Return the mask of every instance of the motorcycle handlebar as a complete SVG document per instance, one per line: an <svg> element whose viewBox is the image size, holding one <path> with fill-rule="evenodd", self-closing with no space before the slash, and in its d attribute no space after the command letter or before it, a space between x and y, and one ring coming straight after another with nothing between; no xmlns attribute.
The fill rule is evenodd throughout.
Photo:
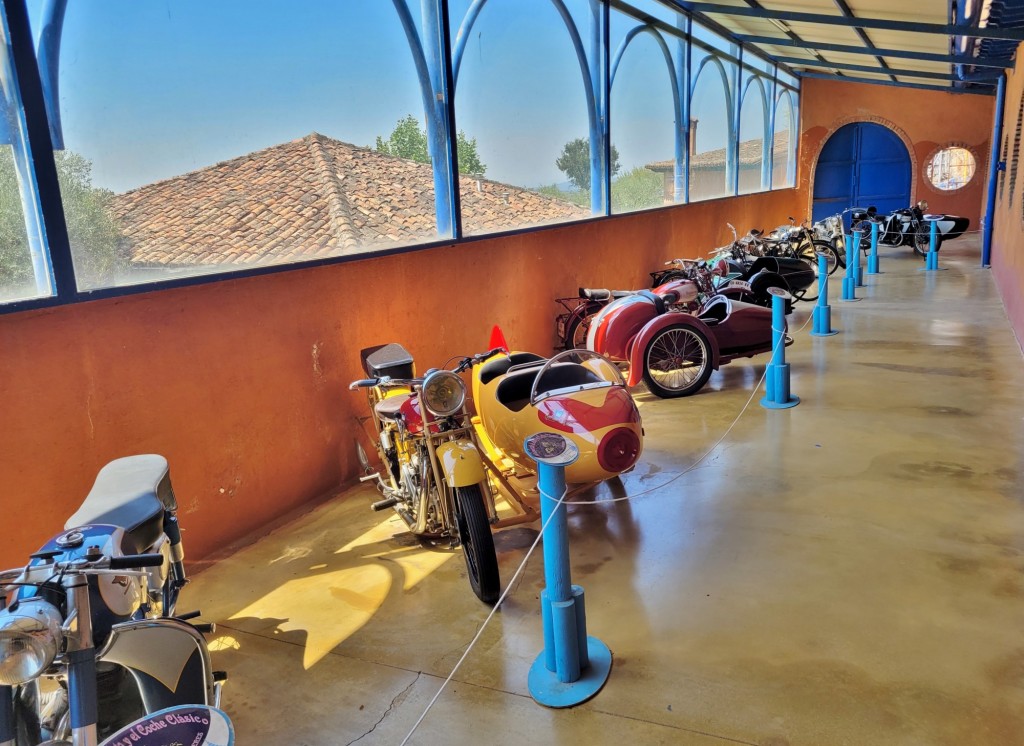
<svg viewBox="0 0 1024 746"><path fill-rule="evenodd" d="M370 387L377 386L382 379L376 378L370 379L361 379L354 381L349 384L349 390L355 390L358 388Z"/></svg>
<svg viewBox="0 0 1024 746"><path fill-rule="evenodd" d="M160 567L164 561L164 556L159 553L148 554L128 555L110 558L109 568L113 570L146 568L149 567Z"/></svg>

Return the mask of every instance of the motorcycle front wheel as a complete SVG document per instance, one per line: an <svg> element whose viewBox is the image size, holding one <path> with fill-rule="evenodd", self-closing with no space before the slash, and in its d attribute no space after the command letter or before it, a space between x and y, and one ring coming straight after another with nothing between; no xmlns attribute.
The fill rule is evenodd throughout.
<svg viewBox="0 0 1024 746"><path fill-rule="evenodd" d="M679 324L664 328L655 335L648 344L643 356L643 378L650 392L661 398L673 398L687 396L699 391L711 376L712 368L709 340L701 331L689 325Z"/></svg>
<svg viewBox="0 0 1024 746"><path fill-rule="evenodd" d="M492 531L489 523L481 489L479 484L454 488L460 541L464 554L471 587L478 598L485 603L494 605L500 594L500 579Z"/></svg>

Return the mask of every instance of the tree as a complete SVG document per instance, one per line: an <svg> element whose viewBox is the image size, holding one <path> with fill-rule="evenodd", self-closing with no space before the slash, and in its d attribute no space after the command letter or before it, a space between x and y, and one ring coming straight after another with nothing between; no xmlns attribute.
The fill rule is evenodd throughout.
<svg viewBox="0 0 1024 746"><path fill-rule="evenodd" d="M590 143L587 138L578 138L565 144L561 154L555 163L558 168L565 173L568 179L581 191L590 191L591 182ZM611 148L611 173L613 177L619 172L620 167L618 151L613 144Z"/></svg>
<svg viewBox="0 0 1024 746"><path fill-rule="evenodd" d="M376 137L376 151L408 159L427 164L431 163L428 147L427 134L413 115L410 114L398 121L389 138L385 140L380 136ZM465 174L481 175L485 173L486 168L479 156L476 138L469 139L461 129L456 135L456 145L458 153L458 168L460 173Z"/></svg>
<svg viewBox="0 0 1024 746"><path fill-rule="evenodd" d="M109 284L127 265L127 257L121 249L122 235L119 224L109 207L114 194L108 190L93 187L91 181L91 163L81 155L68 151L55 151L54 156L77 279L82 286ZM11 148L0 146L0 291L3 295L20 294L34 287L34 278L21 197Z"/></svg>
<svg viewBox="0 0 1024 746"><path fill-rule="evenodd" d="M664 184L663 177L657 173L642 167L636 167L612 182L611 189L611 199L613 212L623 212L661 206L664 204Z"/></svg>

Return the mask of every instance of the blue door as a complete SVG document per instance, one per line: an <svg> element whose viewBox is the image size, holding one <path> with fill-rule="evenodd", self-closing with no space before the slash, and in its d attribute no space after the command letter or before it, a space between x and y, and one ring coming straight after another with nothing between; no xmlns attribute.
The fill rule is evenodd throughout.
<svg viewBox="0 0 1024 746"><path fill-rule="evenodd" d="M858 122L843 126L832 135L825 144L819 157L815 172L812 217L816 221L852 206L865 207L875 205L881 214L910 206L911 164L907 149L897 135L882 125L864 122ZM844 222L849 227L848 214Z"/></svg>

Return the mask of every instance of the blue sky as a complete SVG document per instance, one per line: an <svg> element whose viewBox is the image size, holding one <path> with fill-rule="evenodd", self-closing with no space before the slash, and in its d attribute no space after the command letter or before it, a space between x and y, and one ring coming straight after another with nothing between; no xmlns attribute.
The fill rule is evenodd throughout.
<svg viewBox="0 0 1024 746"><path fill-rule="evenodd" d="M70 3L61 54L61 101L66 146L92 160L95 185L122 191L317 132L358 145L372 145L377 135L387 136L398 119L410 113L422 120L422 102L409 48L389 0L306 0L274 6L243 0L105 0L101 3ZM476 139L489 178L528 187L565 180L554 163L564 143L589 132L581 71L562 20L548 0L492 0L482 12L470 38L457 87L456 114L459 128ZM612 92L612 135L624 169L672 156L672 113L670 84L661 50L643 34L627 49ZM716 114L704 112L698 134L701 151L725 144L724 118ZM588 0L566 0L587 44ZM450 0L454 37L470 0ZM613 50L629 26L616 12L612 30ZM28 0L32 18L37 19L43 0ZM723 97L720 89L709 91L707 100ZM705 95L700 90L694 108L701 108Z"/></svg>

